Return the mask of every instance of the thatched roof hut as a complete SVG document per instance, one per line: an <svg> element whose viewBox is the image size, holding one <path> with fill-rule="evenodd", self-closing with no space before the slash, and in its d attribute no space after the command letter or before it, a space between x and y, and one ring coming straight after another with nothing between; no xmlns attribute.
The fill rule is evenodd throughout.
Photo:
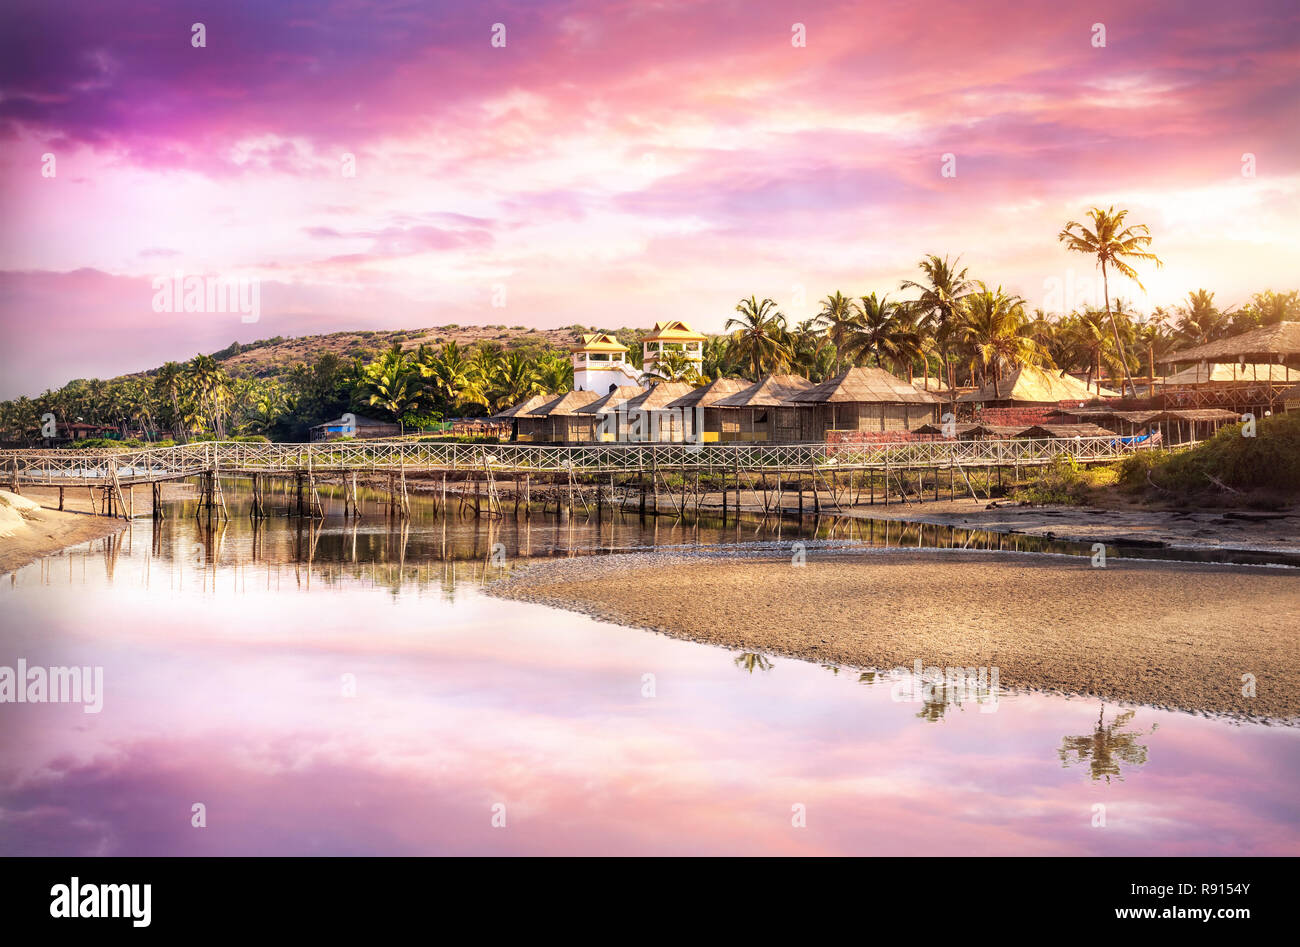
<svg viewBox="0 0 1300 947"><path fill-rule="evenodd" d="M1300 322L1290 321L1256 328L1232 337L1170 353L1159 360L1162 364L1175 364L1191 362L1251 362L1284 364L1300 368Z"/></svg>
<svg viewBox="0 0 1300 947"><path fill-rule="evenodd" d="M578 409L602 397L595 391L571 391L557 396L525 413L516 414L517 439L521 441L564 443L568 439L571 423L576 427L591 422L576 413Z"/></svg>
<svg viewBox="0 0 1300 947"><path fill-rule="evenodd" d="M1048 422L1027 427L1014 436L1018 438L1064 438L1114 436L1115 432L1102 427L1094 423L1084 423L1062 424Z"/></svg>
<svg viewBox="0 0 1300 947"><path fill-rule="evenodd" d="M567 428L566 443L585 443L598 441L616 441L622 438L618 417L629 400L644 393L644 388L632 385L619 385L595 400L576 409ZM614 417L601 418L607 415L614 415Z"/></svg>
<svg viewBox="0 0 1300 947"><path fill-rule="evenodd" d="M959 403L982 403L987 406L1000 405L1053 405L1068 401L1084 402L1098 398L1119 397L1119 393L1105 389L1095 390L1067 373L1023 366L1001 380L957 397Z"/></svg>
<svg viewBox="0 0 1300 947"><path fill-rule="evenodd" d="M722 413L713 407L718 401L743 391L753 384L744 378L722 377L692 390L670 402L666 407L682 412L687 434L694 434L694 425L700 411L703 416L703 428L699 437L700 442L718 442L721 436L722 424Z"/></svg>
<svg viewBox="0 0 1300 947"><path fill-rule="evenodd" d="M689 383L664 381L653 385L627 401L621 408L630 430L620 439L672 442L682 442L689 428L683 417L691 412L669 407L672 403L693 393L695 389Z"/></svg>
<svg viewBox="0 0 1300 947"><path fill-rule="evenodd" d="M535 395L502 410L491 416L491 420L497 421L512 420L521 414L525 414L555 398L555 394L543 393Z"/></svg>
<svg viewBox="0 0 1300 947"><path fill-rule="evenodd" d="M667 405L671 408L683 408L710 407L721 399L745 390L753 384L746 379L727 377L722 377L700 387L696 387Z"/></svg>
<svg viewBox="0 0 1300 947"><path fill-rule="evenodd" d="M717 412L720 441L772 441L791 442L799 440L801 433L797 406L791 400L795 395L812 387L812 382L798 374L769 374L740 391L717 400L710 407L706 407L706 425L710 411Z"/></svg>
<svg viewBox="0 0 1300 947"><path fill-rule="evenodd" d="M914 424L938 421L942 400L937 394L924 391L877 367L854 367L792 396L790 400L801 408L801 439L812 441L825 439L828 431L908 431Z"/></svg>
<svg viewBox="0 0 1300 947"><path fill-rule="evenodd" d="M1267 382L1286 385L1300 378L1296 369L1285 365L1265 363L1248 363L1243 365L1236 362L1222 363L1197 363L1157 380L1155 385L1165 387L1180 387L1202 385L1217 385Z"/></svg>

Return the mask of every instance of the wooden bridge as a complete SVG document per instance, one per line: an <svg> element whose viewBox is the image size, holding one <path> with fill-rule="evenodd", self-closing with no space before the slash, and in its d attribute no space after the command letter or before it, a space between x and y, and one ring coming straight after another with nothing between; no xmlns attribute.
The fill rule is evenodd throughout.
<svg viewBox="0 0 1300 947"><path fill-rule="evenodd" d="M1062 456L1082 464L1116 461L1145 448L1117 436L1068 438L908 441L865 445L625 443L575 446L386 442L345 442L302 444L211 442L133 450L0 450L0 470L9 483L58 486L149 483L215 474L222 476L330 476L355 473L402 473L407 476L445 473L550 474L560 475L617 474L657 471L791 473L825 471L1043 466Z"/></svg>

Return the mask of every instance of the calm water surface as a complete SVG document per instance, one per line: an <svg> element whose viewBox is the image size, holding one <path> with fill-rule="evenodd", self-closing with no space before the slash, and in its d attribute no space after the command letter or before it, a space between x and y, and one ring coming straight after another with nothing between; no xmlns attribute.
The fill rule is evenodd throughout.
<svg viewBox="0 0 1300 947"><path fill-rule="evenodd" d="M642 527L634 520L443 521L418 501L410 527L394 530L375 512L355 527L334 515L314 530L277 516L255 531L230 493L233 517L223 530L202 527L182 504L159 527L137 520L123 536L78 547L4 577L0 591L0 664L103 666L103 712L88 715L76 704L0 704L0 854L410 854L483 853L1106 854L1300 854L1300 730L1042 695L1002 695L996 704L895 701L896 677L720 649L624 628L548 608L486 597L481 586L526 558L696 543L789 541L804 535L793 526ZM1011 540L894 525L888 540L859 523L819 528L820 539L929 546L994 544ZM195 803L206 807L206 828L190 825Z"/></svg>

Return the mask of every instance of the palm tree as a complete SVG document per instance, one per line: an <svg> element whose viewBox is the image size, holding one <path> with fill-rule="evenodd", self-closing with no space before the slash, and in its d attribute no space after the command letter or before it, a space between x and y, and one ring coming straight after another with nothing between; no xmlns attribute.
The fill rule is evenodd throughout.
<svg viewBox="0 0 1300 947"><path fill-rule="evenodd" d="M702 378L695 362L683 352L670 350L659 353L655 363L655 371L642 374L639 380L642 384L655 384L661 381L697 384Z"/></svg>
<svg viewBox="0 0 1300 947"><path fill-rule="evenodd" d="M951 261L946 255L942 258L931 253L917 264L924 275L923 281L904 280L900 284L900 290L918 290L920 297L910 304L925 323L925 327L934 338L952 398L955 379L949 357L950 336L960 302L973 286L965 268L957 269L961 257Z"/></svg>
<svg viewBox="0 0 1300 947"><path fill-rule="evenodd" d="M404 432L403 415L420 405L421 393L418 381L419 373L397 347L366 367L361 386L361 393L369 407L377 407L391 415Z"/></svg>
<svg viewBox="0 0 1300 947"><path fill-rule="evenodd" d="M887 295L878 298L874 292L854 303L854 327L847 341L851 364L859 364L872 356L880 366L888 363L897 368L911 366L913 359L921 355L921 338L914 319L909 317L904 304L889 301Z"/></svg>
<svg viewBox="0 0 1300 947"><path fill-rule="evenodd" d="M858 315L853 300L837 291L832 295L827 296L822 302L822 308L813 321L813 326L825 332L836 349L834 372L838 374L842 363L842 354L848 341L857 327L856 322Z"/></svg>
<svg viewBox="0 0 1300 947"><path fill-rule="evenodd" d="M210 356L199 354L190 361L185 370L196 397L199 414L211 423L214 434L219 438L225 438L225 410L229 397L229 378L222 366Z"/></svg>
<svg viewBox="0 0 1300 947"><path fill-rule="evenodd" d="M538 362L539 381L544 391L558 394L572 390L574 377L572 359L563 353L554 352L544 355Z"/></svg>
<svg viewBox="0 0 1300 947"><path fill-rule="evenodd" d="M732 345L739 360L748 362L755 379L761 377L766 370L777 370L789 364L792 354L784 339L786 328L786 319L772 299L766 298L760 302L753 296L740 301L736 307L739 317L730 317L724 327L724 331L730 331L735 327L732 337Z"/></svg>
<svg viewBox="0 0 1300 947"><path fill-rule="evenodd" d="M1069 221L1058 235L1058 240L1066 244L1067 250L1094 255L1102 272L1106 312L1110 319L1114 340L1131 394L1136 398L1136 388L1128 371L1128 363L1111 308L1108 284L1108 266L1132 280L1145 292L1144 288L1129 260L1153 261L1158 268L1163 262L1148 250L1152 239L1146 225L1123 226L1128 210L1115 211L1113 206L1105 211L1095 207L1088 212L1093 224L1091 231L1076 221Z"/></svg>
<svg viewBox="0 0 1300 947"><path fill-rule="evenodd" d="M1110 725L1104 725L1104 703L1092 733L1064 738L1057 754L1066 769L1073 764L1087 762L1092 780L1104 778L1108 784L1112 776L1123 780L1121 765L1140 766L1147 762L1147 747L1137 742L1139 738L1153 732L1159 725L1154 723L1149 731L1124 731L1126 727L1135 715L1136 711L1130 710L1119 714Z"/></svg>
<svg viewBox="0 0 1300 947"><path fill-rule="evenodd" d="M961 342L972 347L971 372L979 370L986 381L992 377L994 400L1000 397L998 385L1004 371L1012 371L1025 366L1040 366L1050 362L1050 358L1042 345L1027 334L1023 299L1018 296L1005 294L1000 286L993 292L981 281L977 291L970 294L963 300L960 320L956 328L956 334Z"/></svg>
<svg viewBox="0 0 1300 947"><path fill-rule="evenodd" d="M1179 316L1175 332L1180 340L1191 345L1200 345L1226 336L1231 331L1231 313L1221 312L1214 303L1214 293L1201 289L1194 292L1189 292L1187 305L1177 307Z"/></svg>
<svg viewBox="0 0 1300 947"><path fill-rule="evenodd" d="M498 410L526 399L543 391L536 365L520 352L512 352L505 356L496 385L491 390L492 407Z"/></svg>
<svg viewBox="0 0 1300 947"><path fill-rule="evenodd" d="M477 400L481 393L474 365L468 360L456 342L452 340L436 356L425 350L415 367L421 377L427 381L426 387L434 399L442 403L446 415L454 415L456 407L463 401Z"/></svg>

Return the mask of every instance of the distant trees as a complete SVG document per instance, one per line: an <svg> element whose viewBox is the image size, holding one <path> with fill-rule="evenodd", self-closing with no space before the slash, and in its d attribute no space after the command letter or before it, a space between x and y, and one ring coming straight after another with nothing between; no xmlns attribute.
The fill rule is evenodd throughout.
<svg viewBox="0 0 1300 947"><path fill-rule="evenodd" d="M972 277L957 257L929 253L918 262L919 277L898 284L911 298L893 300L887 294L834 292L822 298L807 318L792 324L775 299L753 295L738 301L721 334L705 338L700 369L678 352L665 353L652 380L699 382L724 377L758 378L769 372L794 371L818 382L850 366L876 365L908 379L935 372L951 386L988 384L995 389L1020 366L1053 367L1077 373L1099 390L1108 375L1111 387L1132 386L1132 376L1144 366L1153 375L1156 359L1168 352L1285 320L1300 320L1300 291L1262 290L1237 308L1220 309L1211 290L1197 288L1172 312L1159 308L1144 317L1108 289L1111 270L1138 282L1134 263L1156 262L1146 226L1125 224L1127 211L1091 209L1088 226L1072 221L1057 235L1068 251L1095 256L1103 275L1104 307L1083 306L1064 313L1027 312L1023 299ZM112 380L76 379L61 388L0 403L0 437L36 438L43 415L53 412L60 425L81 422L154 440L166 435L178 440L260 434L287 440L305 439L310 427L349 411L378 414L410 428L447 417L489 414L540 393L561 393L573 387L573 368L568 352L532 340L504 349L492 340L461 346L455 341L404 349L401 343L420 336L386 333L393 346L383 354L364 347L350 360L328 351L312 361L260 369L266 377L231 372L219 357L200 355L186 363L168 362L154 372ZM629 362L641 368L641 344L635 330L619 329L613 334L630 349ZM220 354L239 355L277 340L229 346Z"/></svg>

